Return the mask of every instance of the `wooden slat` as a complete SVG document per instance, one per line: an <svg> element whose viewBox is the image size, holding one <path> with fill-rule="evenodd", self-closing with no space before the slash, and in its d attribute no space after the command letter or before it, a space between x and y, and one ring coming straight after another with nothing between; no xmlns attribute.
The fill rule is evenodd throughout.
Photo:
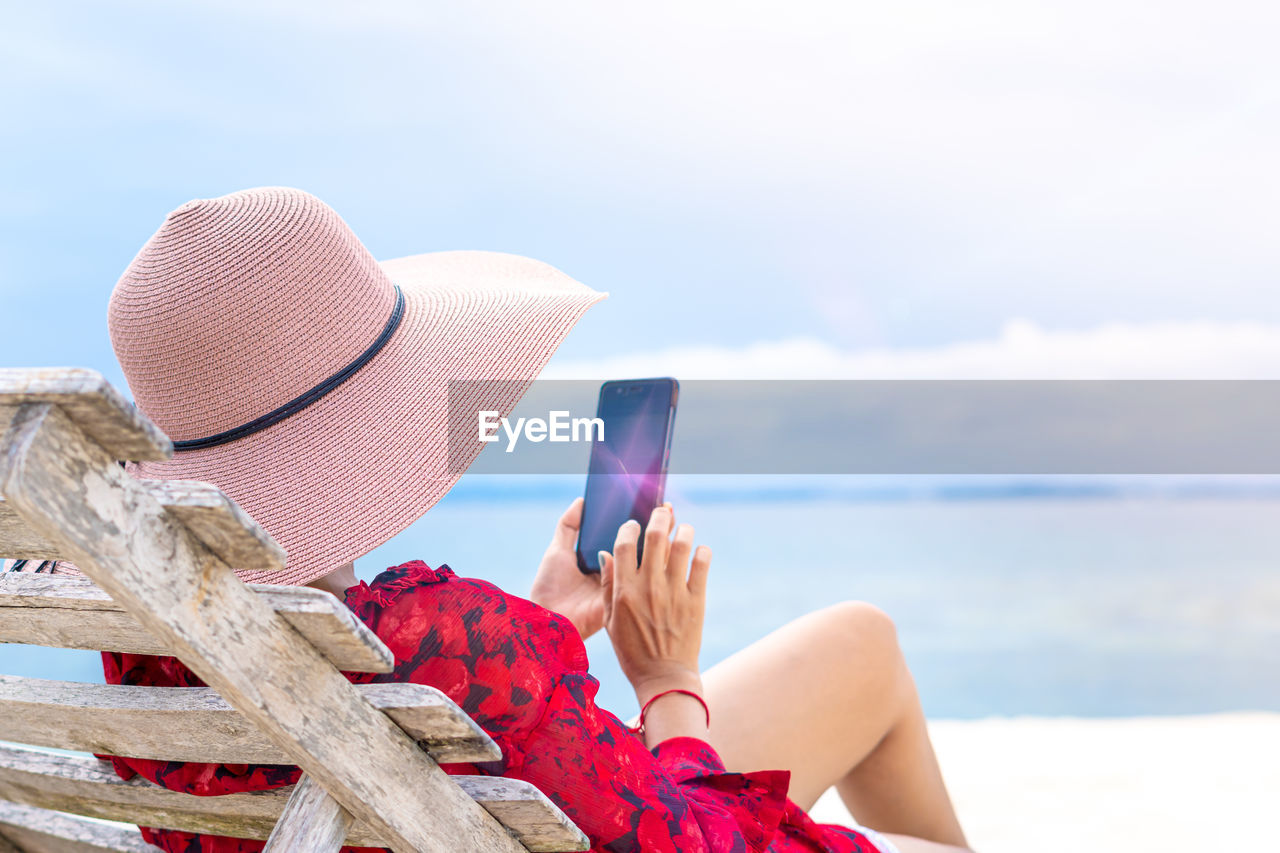
<svg viewBox="0 0 1280 853"><path fill-rule="evenodd" d="M340 670L352 672L388 673L393 671L395 663L394 655L381 639L344 604L331 594L322 590L303 587L251 584L250 588Z"/></svg>
<svg viewBox="0 0 1280 853"><path fill-rule="evenodd" d="M172 654L168 648L89 579L84 577L12 572L0 574L0 642L148 654ZM381 640L341 602L327 591L306 587L255 584L250 587L342 671L390 673L394 666L394 656Z"/></svg>
<svg viewBox="0 0 1280 853"><path fill-rule="evenodd" d="M291 764L288 752L275 745L212 689L205 687L184 688L89 684L0 675L0 730L7 740L41 746L160 760L279 764ZM438 761L455 762L493 761L501 757L500 749L478 725L440 691L420 683L359 684L358 693L375 708L383 711Z"/></svg>
<svg viewBox="0 0 1280 853"><path fill-rule="evenodd" d="M43 809L0 801L0 833L25 853L124 853L155 853L156 848L144 842L136 828L114 826Z"/></svg>
<svg viewBox="0 0 1280 853"><path fill-rule="evenodd" d="M295 786L278 821L267 840L263 853L292 853L297 850L312 853L337 853L342 846L353 818L310 777L304 775Z"/></svg>
<svg viewBox="0 0 1280 853"><path fill-rule="evenodd" d="M110 763L87 756L59 754L0 743L0 799L103 819L199 833L266 839L283 809L288 789L241 793L213 797L188 795L164 789L139 776L123 781L114 771Z"/></svg>
<svg viewBox="0 0 1280 853"><path fill-rule="evenodd" d="M109 764L90 757L57 754L0 744L0 798L107 819L200 833L266 839L282 813L292 788L210 797L198 797L170 791L137 777L125 782L116 775ZM455 782L513 834L529 851L567 851L588 849L589 841L555 805L529 783L500 777L451 776ZM368 825L356 820L349 828L346 843L356 846L381 846L381 839Z"/></svg>
<svg viewBox="0 0 1280 853"><path fill-rule="evenodd" d="M17 407L28 404L56 403L82 432L118 459L141 461L169 459L173 452L172 443L165 434L131 404L97 371L81 368L44 368L22 369L0 368L0 430L7 424Z"/></svg>
<svg viewBox="0 0 1280 853"><path fill-rule="evenodd" d="M458 786L470 796L512 833L526 849L535 853L552 853L556 851L584 851L590 849L590 840L563 812L534 785L522 780L484 776L455 776Z"/></svg>
<svg viewBox="0 0 1280 853"><path fill-rule="evenodd" d="M163 505L171 516L186 526L193 535L233 568L275 571L285 568L286 553L264 529L216 486L198 481L159 481L141 480L139 485ZM57 559L66 557L58 545L32 528L0 498L0 556L23 559Z"/></svg>
<svg viewBox="0 0 1280 853"><path fill-rule="evenodd" d="M151 481L146 488L174 518L183 524L207 547L225 563L234 569L283 570L286 562L285 551L260 525L215 485L197 481Z"/></svg>

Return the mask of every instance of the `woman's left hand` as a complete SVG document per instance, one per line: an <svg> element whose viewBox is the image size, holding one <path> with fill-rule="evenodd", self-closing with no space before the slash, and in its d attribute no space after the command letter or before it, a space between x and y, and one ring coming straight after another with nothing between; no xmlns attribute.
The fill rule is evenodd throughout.
<svg viewBox="0 0 1280 853"><path fill-rule="evenodd" d="M599 573L585 574L578 569L575 547L581 523L583 499L578 497L562 515L537 571L530 595L533 602L564 616L572 622L584 641L602 628L604 620L604 604Z"/></svg>

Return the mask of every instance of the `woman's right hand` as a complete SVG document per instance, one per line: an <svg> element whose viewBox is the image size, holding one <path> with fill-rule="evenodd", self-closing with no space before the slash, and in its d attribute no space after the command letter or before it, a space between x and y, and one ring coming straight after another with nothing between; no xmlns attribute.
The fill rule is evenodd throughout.
<svg viewBox="0 0 1280 853"><path fill-rule="evenodd" d="M612 557L601 551L603 604L605 625L623 672L631 682L642 705L658 693L673 689L701 690L698 661L703 629L707 578L712 552L706 545L693 549L694 528L681 523L671 539L673 517L669 504L654 509L645 532L643 560L637 567L637 545L641 527L634 519L622 525L617 536Z"/></svg>

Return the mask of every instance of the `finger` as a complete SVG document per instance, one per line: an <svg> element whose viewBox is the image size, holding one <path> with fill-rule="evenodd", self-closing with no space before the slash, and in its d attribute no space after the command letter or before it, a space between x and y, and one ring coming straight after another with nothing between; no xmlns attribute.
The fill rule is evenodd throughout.
<svg viewBox="0 0 1280 853"><path fill-rule="evenodd" d="M674 514L674 509L672 504L668 501L662 504L671 514L671 525L674 530L676 526L676 518Z"/></svg>
<svg viewBox="0 0 1280 853"><path fill-rule="evenodd" d="M620 527L616 538L612 555L614 586L615 597L632 584L637 571L637 547L640 531L640 524L634 520L629 520Z"/></svg>
<svg viewBox="0 0 1280 853"><path fill-rule="evenodd" d="M645 533L643 563L640 568L642 573L650 576L654 581L658 575L665 575L670 545L671 513L665 506L659 506L653 510Z"/></svg>
<svg viewBox="0 0 1280 853"><path fill-rule="evenodd" d="M667 565L667 573L673 583L684 580L689 566L689 555L693 548L694 528L687 524L682 524L677 527L671 547Z"/></svg>
<svg viewBox="0 0 1280 853"><path fill-rule="evenodd" d="M611 623L614 589L613 560L608 552L600 551L598 557L600 568L600 579L604 609L604 623L606 627Z"/></svg>
<svg viewBox="0 0 1280 853"><path fill-rule="evenodd" d="M707 546L701 545L695 550L690 568L688 583L688 590L701 601L705 601L707 579L712 555L711 549Z"/></svg>
<svg viewBox="0 0 1280 853"><path fill-rule="evenodd" d="M553 544L566 549L572 549L575 545L581 524L584 499L580 496L573 501L559 519L553 537Z"/></svg>

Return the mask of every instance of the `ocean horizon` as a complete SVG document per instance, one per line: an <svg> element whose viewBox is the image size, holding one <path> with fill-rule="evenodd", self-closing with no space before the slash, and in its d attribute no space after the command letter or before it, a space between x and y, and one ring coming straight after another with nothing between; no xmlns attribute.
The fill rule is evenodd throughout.
<svg viewBox="0 0 1280 853"><path fill-rule="evenodd" d="M1280 709L1280 574L1280 485L1275 478L790 478L672 477L667 489L680 521L689 521L714 552L702 660L705 668L803 613L844 600L869 600L892 615L929 716L968 719L998 716L1124 717ZM468 477L420 521L357 563L358 576L369 581L382 569L413 559L451 566L458 574L489 580L523 597L560 511L581 491L582 477ZM102 677L96 653L8 646L4 672L47 678L99 681ZM602 633L586 643L602 706L626 718L636 703Z"/></svg>

